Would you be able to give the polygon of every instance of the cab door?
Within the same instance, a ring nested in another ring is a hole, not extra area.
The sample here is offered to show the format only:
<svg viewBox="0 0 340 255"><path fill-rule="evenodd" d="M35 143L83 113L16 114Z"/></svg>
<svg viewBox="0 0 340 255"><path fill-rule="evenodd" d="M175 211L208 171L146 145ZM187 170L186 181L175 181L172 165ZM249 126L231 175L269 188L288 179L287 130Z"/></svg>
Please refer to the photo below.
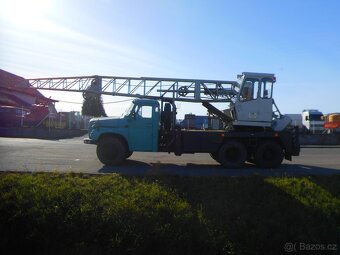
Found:
<svg viewBox="0 0 340 255"><path fill-rule="evenodd" d="M130 115L129 124L129 133L130 151L153 151L154 138L154 134L153 113L153 107L148 105L136 105L134 113ZM158 136L158 134L155 135Z"/></svg>
<svg viewBox="0 0 340 255"><path fill-rule="evenodd" d="M259 123L259 125L266 125L270 126L273 117L272 104L273 106L272 91L272 80L262 79L261 83L258 79L252 78L247 78L244 83L239 97L236 103L235 103L237 115L237 120L240 122L244 122Z"/></svg>

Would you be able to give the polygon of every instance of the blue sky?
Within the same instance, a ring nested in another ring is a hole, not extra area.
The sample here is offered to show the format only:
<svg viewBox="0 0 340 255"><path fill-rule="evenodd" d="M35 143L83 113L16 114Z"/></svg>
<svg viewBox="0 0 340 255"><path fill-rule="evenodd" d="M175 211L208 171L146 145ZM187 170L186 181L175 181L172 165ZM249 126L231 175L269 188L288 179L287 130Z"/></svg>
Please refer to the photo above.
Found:
<svg viewBox="0 0 340 255"><path fill-rule="evenodd" d="M144 76L235 80L237 74L246 71L276 73L277 79L274 97L282 113L300 113L303 109L315 108L327 113L340 111L340 84L336 76L340 71L340 1L288 0L265 1L237 0L216 1L142 0L57 0L0 0L0 68L28 78L41 77L89 75ZM58 103L56 107L60 110L81 110L82 95L77 94L48 92L42 91L45 95L65 101L79 102L76 104ZM127 105L123 104L105 104L106 111L111 115L119 115ZM181 108L182 114L187 113L206 114L205 108L183 104ZM104 102L118 101L123 99L115 97L104 97Z"/></svg>

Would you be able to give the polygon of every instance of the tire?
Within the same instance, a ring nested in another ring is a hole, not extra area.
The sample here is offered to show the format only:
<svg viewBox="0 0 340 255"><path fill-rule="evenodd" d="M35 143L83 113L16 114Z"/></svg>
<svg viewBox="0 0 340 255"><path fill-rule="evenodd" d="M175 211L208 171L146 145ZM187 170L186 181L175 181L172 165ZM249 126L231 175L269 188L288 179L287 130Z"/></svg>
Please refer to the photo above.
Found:
<svg viewBox="0 0 340 255"><path fill-rule="evenodd" d="M222 146L219 151L218 156L218 161L223 167L230 168L237 168L241 166L245 163L247 156L247 152L246 148L242 143L235 141L229 141L222 145Z"/></svg>
<svg viewBox="0 0 340 255"><path fill-rule="evenodd" d="M281 165L282 162L284 157L283 149L282 149L281 145L274 141L265 141L259 145L255 153L255 157L256 165L260 167L269 168L276 168Z"/></svg>
<svg viewBox="0 0 340 255"><path fill-rule="evenodd" d="M126 158L127 152L127 148L124 142L120 139L116 137L105 137L99 141L99 143L97 146L97 151L96 149L98 159L104 164L107 165L118 165L122 163Z"/></svg>

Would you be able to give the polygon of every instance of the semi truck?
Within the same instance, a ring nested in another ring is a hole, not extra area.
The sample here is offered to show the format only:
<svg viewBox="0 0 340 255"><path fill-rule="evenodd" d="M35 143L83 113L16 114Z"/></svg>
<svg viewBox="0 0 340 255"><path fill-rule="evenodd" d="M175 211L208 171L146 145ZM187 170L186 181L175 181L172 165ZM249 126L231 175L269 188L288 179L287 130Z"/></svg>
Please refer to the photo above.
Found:
<svg viewBox="0 0 340 255"><path fill-rule="evenodd" d="M135 152L164 152L173 153L177 156L189 153L209 153L213 159L220 163L224 168L237 168L243 166L246 161L264 168L274 168L280 166L283 160L292 160L292 156L298 156L300 151L299 139L297 129L289 125L292 119L280 113L273 98L273 87L276 80L275 74L243 72L236 81L228 82L232 85L230 89L226 89L221 85L226 82L182 79L171 79L173 84L167 92L174 93L172 98L165 98L162 88L158 90L160 96L147 97L148 93L143 96L137 93L129 109L120 118L106 117L91 119L89 125L89 138L84 139L84 143L97 145L96 151L98 159L105 165L120 165ZM221 130L212 130L182 129L176 122L177 111L175 101L184 99L192 94L192 104L200 103L207 108L210 114L218 118L224 123ZM218 102L219 98L227 98L224 102L230 102L229 110L222 112L205 99L205 96L209 96ZM153 78L149 80L157 81L156 85L162 84L162 80L170 80L161 78ZM189 82L190 86L178 86L179 81ZM135 80L139 78L132 78L125 84L130 84L130 80ZM214 84L213 88L206 84Z"/></svg>
<svg viewBox="0 0 340 255"><path fill-rule="evenodd" d="M303 125L307 131L313 134L317 133L321 133L324 131L324 127L325 121L323 113L318 110L314 109L306 109L302 111L302 121Z"/></svg>

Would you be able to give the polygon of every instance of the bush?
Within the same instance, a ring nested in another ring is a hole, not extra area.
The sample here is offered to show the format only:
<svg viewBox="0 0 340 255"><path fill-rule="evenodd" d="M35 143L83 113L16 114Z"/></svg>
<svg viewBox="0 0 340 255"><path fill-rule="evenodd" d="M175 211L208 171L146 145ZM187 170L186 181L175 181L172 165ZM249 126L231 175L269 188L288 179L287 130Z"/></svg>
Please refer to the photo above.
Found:
<svg viewBox="0 0 340 255"><path fill-rule="evenodd" d="M0 182L1 197L0 212L1 249L5 249L1 254L14 253L19 253L19 249L42 254L107 254L111 253L124 254L146 253L151 254L172 254L180 252L189 253L197 253L211 248L207 243L208 233L205 227L194 213L190 205L173 192L163 187L156 182L149 183L143 180L127 179L118 175L104 176L94 176L51 174L2 174Z"/></svg>
<svg viewBox="0 0 340 255"><path fill-rule="evenodd" d="M165 177L161 180L168 186L175 188L191 205L194 209L201 208L203 213L213 227L214 239L220 251L224 248L234 254L287 254L284 249L285 243L337 244L340 227L340 206L339 202L340 186L340 175L333 176L292 178L287 177L277 178L267 178L258 176L233 178L234 177ZM336 251L328 251L332 254L336 254Z"/></svg>
<svg viewBox="0 0 340 255"><path fill-rule="evenodd" d="M299 242L323 244L336 244L340 226L339 213L340 176L322 177L285 178L243 177L239 178L221 177L181 177L171 176L125 177L116 174L91 176L80 174L51 174L45 173L33 174L1 173L0 178L0 216L1 254L12 254L25 252L39 254L281 254L285 254L283 247L286 242Z"/></svg>

